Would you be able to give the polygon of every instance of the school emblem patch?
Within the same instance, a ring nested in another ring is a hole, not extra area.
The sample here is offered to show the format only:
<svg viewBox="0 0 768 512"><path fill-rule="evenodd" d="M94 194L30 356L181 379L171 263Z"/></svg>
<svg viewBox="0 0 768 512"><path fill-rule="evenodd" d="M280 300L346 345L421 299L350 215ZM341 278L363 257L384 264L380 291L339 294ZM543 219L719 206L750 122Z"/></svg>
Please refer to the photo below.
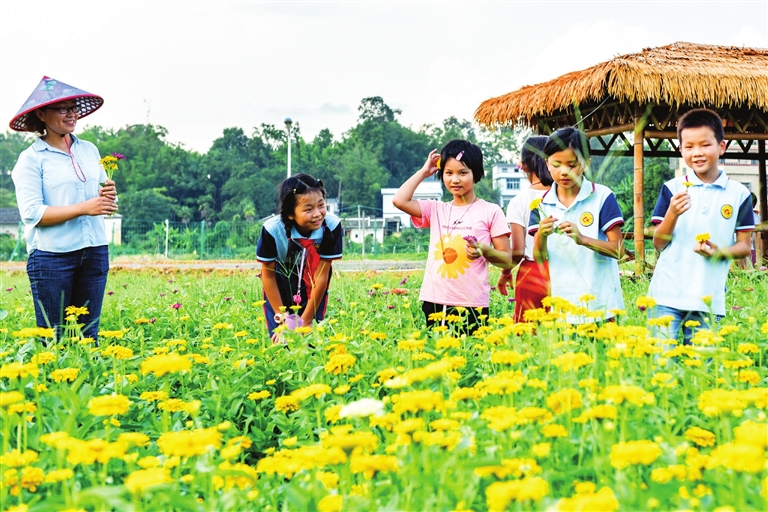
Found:
<svg viewBox="0 0 768 512"><path fill-rule="evenodd" d="M580 222L583 226L587 227L592 225L594 220L593 216L590 212L586 212L582 214L580 218Z"/></svg>
<svg viewBox="0 0 768 512"><path fill-rule="evenodd" d="M722 206L721 211L722 216L726 219L730 219L732 217L733 213L733 208L731 205L725 204L727 205Z"/></svg>

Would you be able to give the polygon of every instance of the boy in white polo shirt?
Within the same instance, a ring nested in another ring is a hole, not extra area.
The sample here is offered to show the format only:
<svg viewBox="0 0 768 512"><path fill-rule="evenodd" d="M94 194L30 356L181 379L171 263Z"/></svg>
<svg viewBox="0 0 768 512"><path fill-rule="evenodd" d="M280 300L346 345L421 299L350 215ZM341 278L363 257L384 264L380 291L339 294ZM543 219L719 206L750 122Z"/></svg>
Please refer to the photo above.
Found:
<svg viewBox="0 0 768 512"><path fill-rule="evenodd" d="M670 180L662 188L651 220L656 227L654 235L654 246L660 253L648 293L658 303L653 312L654 317L670 315L674 318L669 327L669 339L676 339L682 323L684 327L684 343L689 343L693 329L684 326L688 320L697 321L702 327L709 323L710 309L719 321L725 314L725 286L731 259L748 257L750 253L750 234L754 227L749 191L743 185L728 178L725 172L718 169L718 160L726 149L722 120L714 111L695 108L680 118L677 129L681 154L689 171L684 176ZM736 232L736 243L732 242Z"/></svg>

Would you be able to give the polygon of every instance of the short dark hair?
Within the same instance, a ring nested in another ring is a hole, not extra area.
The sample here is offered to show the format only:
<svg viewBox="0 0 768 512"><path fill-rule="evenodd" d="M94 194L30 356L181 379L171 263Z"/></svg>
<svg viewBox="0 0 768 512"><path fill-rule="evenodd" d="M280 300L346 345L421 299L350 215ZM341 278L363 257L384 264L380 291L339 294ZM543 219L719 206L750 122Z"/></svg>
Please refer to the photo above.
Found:
<svg viewBox="0 0 768 512"><path fill-rule="evenodd" d="M558 152L568 149L572 149L576 154L577 158L587 161L590 157L589 152L589 146L586 134L574 127L566 127L556 131L549 136L542 151L547 158Z"/></svg>
<svg viewBox="0 0 768 512"><path fill-rule="evenodd" d="M454 158L465 164L473 172L473 179L474 183L480 182L484 175L483 158L482 151L478 146L466 140L460 139L454 139L445 144L440 153L441 163L437 173L438 178L442 183L443 177L443 169L445 164L450 158ZM457 157L461 154L460 158Z"/></svg>
<svg viewBox="0 0 768 512"><path fill-rule="evenodd" d="M287 238L291 238L291 229L293 222L290 218L294 213L296 205L296 196L311 192L316 192L321 194L324 199L326 196L326 191L321 180L316 179L310 175L301 173L290 177L282 181L278 187L278 212L285 226L286 230Z"/></svg>
<svg viewBox="0 0 768 512"><path fill-rule="evenodd" d="M546 136L531 136L525 142L521 154L521 159L522 165L525 171L533 173L538 178L542 185L550 186L554 183L545 161L543 150L548 139Z"/></svg>
<svg viewBox="0 0 768 512"><path fill-rule="evenodd" d="M703 108L690 110L686 113L678 120L677 127L677 138L682 144L682 132L687 129L702 127L707 127L712 130L718 143L724 141L724 131L722 118L715 112L711 110Z"/></svg>
<svg viewBox="0 0 768 512"><path fill-rule="evenodd" d="M36 133L42 135L46 135L46 126L44 122L38 117L37 112L41 109L37 109L28 113L26 117L25 126L25 131Z"/></svg>

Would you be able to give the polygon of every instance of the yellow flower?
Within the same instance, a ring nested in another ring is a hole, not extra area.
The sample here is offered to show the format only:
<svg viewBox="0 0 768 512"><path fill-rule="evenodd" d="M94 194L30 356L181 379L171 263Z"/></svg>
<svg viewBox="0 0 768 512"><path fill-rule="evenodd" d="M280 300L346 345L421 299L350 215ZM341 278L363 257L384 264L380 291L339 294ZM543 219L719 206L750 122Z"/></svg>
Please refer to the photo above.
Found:
<svg viewBox="0 0 768 512"><path fill-rule="evenodd" d="M641 464L646 465L651 465L662 453L661 448L654 442L645 440L635 441L621 442L615 445L611 449L610 458L612 466L621 470L630 464L637 465Z"/></svg>
<svg viewBox="0 0 768 512"><path fill-rule="evenodd" d="M259 391L253 392L248 395L248 399L255 400L259 400L267 398L271 396L271 395L270 391L266 390L263 390Z"/></svg>
<svg viewBox="0 0 768 512"><path fill-rule="evenodd" d="M346 373L353 364L357 361L356 357L351 354L343 353L345 354L336 354L331 356L325 366L325 371L330 374L337 375Z"/></svg>
<svg viewBox="0 0 768 512"><path fill-rule="evenodd" d="M704 447L714 446L716 439L714 434L710 431L694 426L685 431L685 438L699 446Z"/></svg>
<svg viewBox="0 0 768 512"><path fill-rule="evenodd" d="M53 353L49 352L42 352L32 357L30 361L35 364L39 365L43 365L55 361L56 357Z"/></svg>
<svg viewBox="0 0 768 512"><path fill-rule="evenodd" d="M160 377L168 373L187 371L191 368L191 362L189 358L175 353L152 356L143 361L141 365L141 372L143 376L149 373L154 373L156 377Z"/></svg>
<svg viewBox="0 0 768 512"><path fill-rule="evenodd" d="M434 247L434 257L435 261L440 263L436 271L444 278L457 279L461 273L462 276L471 265L471 262L468 257L465 250L466 243L461 234L445 234L441 238Z"/></svg>
<svg viewBox="0 0 768 512"><path fill-rule="evenodd" d="M708 233L702 233L695 236L696 241L700 243L703 243L710 240L711 238L710 234Z"/></svg>
<svg viewBox="0 0 768 512"><path fill-rule="evenodd" d="M682 183L686 188L686 189L694 185L695 184L689 181L683 181Z"/></svg>
<svg viewBox="0 0 768 512"><path fill-rule="evenodd" d="M486 502L490 512L501 512L505 511L513 500L522 503L526 501L532 501L536 502L540 500L549 493L549 486L547 482L539 476L534 477L528 477L518 480L514 480L502 482L494 482L486 488Z"/></svg>
<svg viewBox="0 0 768 512"><path fill-rule="evenodd" d="M38 453L32 450L27 450L21 453L17 448L0 456L0 465L11 466L9 467L16 468L26 466L34 462L38 459Z"/></svg>
<svg viewBox="0 0 768 512"><path fill-rule="evenodd" d="M380 455L373 455L353 454L350 460L350 469L352 473L364 473L366 478L371 479L378 472L397 472L398 468L398 460L396 456Z"/></svg>
<svg viewBox="0 0 768 512"><path fill-rule="evenodd" d="M185 430L163 433L157 441L157 444L163 454L173 457L187 457L205 454L212 448L216 449L220 448L222 435L215 426L210 428L198 429L191 431Z"/></svg>
<svg viewBox="0 0 768 512"><path fill-rule="evenodd" d="M293 411L299 410L300 406L298 401L295 397L289 396L280 396L275 401L275 409L286 414Z"/></svg>
<svg viewBox="0 0 768 512"><path fill-rule="evenodd" d="M543 200L543 198L539 197L540 198L536 198L530 203L529 208L532 211L540 207L541 204Z"/></svg>
<svg viewBox="0 0 768 512"><path fill-rule="evenodd" d="M45 482L50 483L55 483L63 481L68 480L74 477L74 473L72 469L64 468L66 469L53 470L45 475Z"/></svg>
<svg viewBox="0 0 768 512"><path fill-rule="evenodd" d="M565 388L551 394L547 398L547 406L556 414L570 411L581 407L582 405L581 395L577 390L569 388Z"/></svg>
<svg viewBox="0 0 768 512"><path fill-rule="evenodd" d="M326 496L318 502L317 506L318 512L337 512L341 511L343 499L341 495L337 494L331 494Z"/></svg>
<svg viewBox="0 0 768 512"><path fill-rule="evenodd" d="M93 415L112 415L125 414L130 407L131 403L126 396L119 394L115 394L111 395L106 395L93 398L88 402L89 413Z"/></svg>
<svg viewBox="0 0 768 512"><path fill-rule="evenodd" d="M139 398L151 402L164 400L168 398L167 392L163 391L147 391L140 394Z"/></svg>
<svg viewBox="0 0 768 512"><path fill-rule="evenodd" d="M563 437L568 435L567 431L563 425L557 424L550 424L541 429L541 434L548 438Z"/></svg>
<svg viewBox="0 0 768 512"><path fill-rule="evenodd" d="M116 359L124 360L129 359L133 356L133 350L129 348L117 345L112 345L103 350L102 355L104 357L113 357Z"/></svg>
<svg viewBox="0 0 768 512"><path fill-rule="evenodd" d="M18 331L13 332L13 337L25 338L42 337L49 338L53 338L54 336L53 328L47 328L36 327L32 328L24 328Z"/></svg>
<svg viewBox="0 0 768 512"><path fill-rule="evenodd" d="M202 404L198 399L191 402L185 402L179 399L168 399L158 403L158 409L170 412L178 412L182 411L191 414L197 412Z"/></svg>
<svg viewBox="0 0 768 512"><path fill-rule="evenodd" d="M133 494L140 494L150 488L167 483L172 483L173 479L171 478L169 470L162 468L152 468L150 469L144 469L135 471L126 477L124 484Z"/></svg>
<svg viewBox="0 0 768 512"><path fill-rule="evenodd" d="M312 384L310 385L293 391L290 396L301 402L313 396L318 399L322 397L323 395L331 393L331 387L326 384Z"/></svg>
<svg viewBox="0 0 768 512"><path fill-rule="evenodd" d="M579 493L569 498L563 498L558 501L556 505L556 510L564 512L587 511L606 511L604 512L614 511L619 509L619 503L612 490L607 487L603 487L596 493Z"/></svg>
<svg viewBox="0 0 768 512"><path fill-rule="evenodd" d="M6 378L11 379L24 378L30 375L36 377L39 373L39 369L37 365L33 363L22 364L17 362L6 364L0 367L0 378Z"/></svg>
<svg viewBox="0 0 768 512"><path fill-rule="evenodd" d="M24 400L24 395L18 391L11 391L7 392L0 392L0 407L5 407L11 404Z"/></svg>
<svg viewBox="0 0 768 512"><path fill-rule="evenodd" d="M125 333L123 330L117 330L113 331L99 331L98 335L103 338L120 339L122 339Z"/></svg>

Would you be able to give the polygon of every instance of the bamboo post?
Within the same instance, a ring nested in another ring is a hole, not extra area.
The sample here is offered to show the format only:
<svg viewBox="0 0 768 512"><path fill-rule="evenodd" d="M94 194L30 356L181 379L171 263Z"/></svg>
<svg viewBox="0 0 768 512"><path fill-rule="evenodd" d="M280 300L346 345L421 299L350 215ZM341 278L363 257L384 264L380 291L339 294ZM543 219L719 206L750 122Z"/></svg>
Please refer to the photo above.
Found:
<svg viewBox="0 0 768 512"><path fill-rule="evenodd" d="M766 143L762 141L758 141L758 160L759 182L759 202L761 223L768 221L768 190L766 181ZM756 239L760 238L761 244L756 244L756 248L757 254L762 261L762 265L768 264L768 231L761 231ZM762 245L762 250L760 250L760 245Z"/></svg>
<svg viewBox="0 0 768 512"><path fill-rule="evenodd" d="M633 186L634 192L634 239L636 266L636 274L641 276L645 271L645 244L643 232L644 232L644 159L644 132L645 122L640 105L635 105L634 112L634 141L633 145L634 155L634 182Z"/></svg>

